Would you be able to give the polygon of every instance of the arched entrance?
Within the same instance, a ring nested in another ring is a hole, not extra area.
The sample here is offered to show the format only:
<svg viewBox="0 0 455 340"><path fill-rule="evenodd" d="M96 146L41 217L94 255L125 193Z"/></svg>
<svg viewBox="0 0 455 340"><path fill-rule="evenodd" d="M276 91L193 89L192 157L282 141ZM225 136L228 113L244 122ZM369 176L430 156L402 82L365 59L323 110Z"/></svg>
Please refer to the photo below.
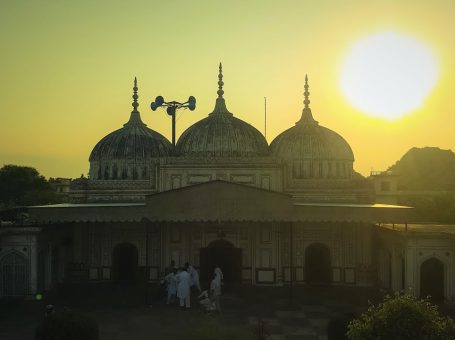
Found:
<svg viewBox="0 0 455 340"><path fill-rule="evenodd" d="M205 248L200 248L200 260L201 282L202 285L209 284L213 276L214 267L219 266L223 272L224 280L225 283L241 283L241 252L242 248L235 248L233 244L225 240L220 239L212 242Z"/></svg>
<svg viewBox="0 0 455 340"><path fill-rule="evenodd" d="M0 296L5 296L9 297L18 296L23 296L28 293L29 283L29 279L27 261L24 255L16 252L11 252L11 253L3 257L0 262Z"/></svg>
<svg viewBox="0 0 455 340"><path fill-rule="evenodd" d="M121 243L116 246L113 251L113 259L112 263L113 267L113 276L114 280L123 281L131 281L135 280L137 275L138 257L138 252L137 248L133 245L129 243Z"/></svg>
<svg viewBox="0 0 455 340"><path fill-rule="evenodd" d="M305 251L305 279L307 283L314 284L327 284L331 282L331 269L330 252L329 248L325 245L320 243L314 243L307 247Z"/></svg>
<svg viewBox="0 0 455 340"><path fill-rule="evenodd" d="M444 264L439 260L435 258L430 258L422 263L420 269L420 296L423 298L427 296L431 296L432 300L437 301L442 301L444 298Z"/></svg>

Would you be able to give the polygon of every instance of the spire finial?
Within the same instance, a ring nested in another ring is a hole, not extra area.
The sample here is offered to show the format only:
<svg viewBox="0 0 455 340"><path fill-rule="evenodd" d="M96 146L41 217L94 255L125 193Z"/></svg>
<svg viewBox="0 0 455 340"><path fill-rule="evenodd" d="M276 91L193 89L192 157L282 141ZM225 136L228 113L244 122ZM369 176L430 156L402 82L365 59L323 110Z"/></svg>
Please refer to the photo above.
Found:
<svg viewBox="0 0 455 340"><path fill-rule="evenodd" d="M222 80L223 76L222 71L222 64L220 61L219 68L219 73L218 77L219 79L218 84L219 88L217 92L218 96L218 98L223 98L223 94L224 94L223 88L224 82Z"/></svg>
<svg viewBox="0 0 455 340"><path fill-rule="evenodd" d="M311 110L309 106L310 102L309 97L310 93L309 92L308 77L309 76L305 75L304 96L304 109L302 110L302 114L300 119L296 124L296 125L309 127L307 126L313 126L318 125L318 122L314 120Z"/></svg>
<svg viewBox="0 0 455 340"><path fill-rule="evenodd" d="M310 102L309 97L310 94L308 90L309 88L308 81L308 77L309 76L305 75L305 82L304 89L305 87L304 95L305 99L304 100L305 109L308 109L309 107Z"/></svg>
<svg viewBox="0 0 455 340"><path fill-rule="evenodd" d="M135 76L134 80L133 95L132 97L133 99L132 107L133 105L133 111L131 112L138 112L137 107L138 109L139 104L137 100L138 99L138 95L137 93L138 89L137 84L137 79Z"/></svg>

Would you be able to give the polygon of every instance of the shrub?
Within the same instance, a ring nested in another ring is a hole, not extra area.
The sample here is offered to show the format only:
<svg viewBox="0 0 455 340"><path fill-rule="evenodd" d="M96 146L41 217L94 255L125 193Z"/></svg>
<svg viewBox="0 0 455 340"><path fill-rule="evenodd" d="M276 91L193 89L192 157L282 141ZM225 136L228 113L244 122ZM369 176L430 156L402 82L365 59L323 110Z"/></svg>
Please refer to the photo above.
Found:
<svg viewBox="0 0 455 340"><path fill-rule="evenodd" d="M366 313L362 314L359 318L352 320L348 326L348 338L352 340L371 340L388 339L392 340L397 339L404 340L408 339L443 340L455 339L455 323L451 318L440 315L437 306L430 303L428 299L418 299L411 295L407 294L396 294L393 296L386 296L383 302L376 306L371 306Z"/></svg>

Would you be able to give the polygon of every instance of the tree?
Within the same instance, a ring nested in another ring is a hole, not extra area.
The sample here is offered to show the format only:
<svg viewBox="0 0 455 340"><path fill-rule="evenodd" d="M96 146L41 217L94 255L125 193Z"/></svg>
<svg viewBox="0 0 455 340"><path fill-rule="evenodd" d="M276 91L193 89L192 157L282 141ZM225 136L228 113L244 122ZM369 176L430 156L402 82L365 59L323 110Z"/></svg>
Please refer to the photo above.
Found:
<svg viewBox="0 0 455 340"><path fill-rule="evenodd" d="M56 195L49 183L35 168L13 165L4 165L0 170L0 207L11 207L23 205L31 205L52 203L56 202Z"/></svg>
<svg viewBox="0 0 455 340"><path fill-rule="evenodd" d="M440 314L437 307L430 303L428 299L419 299L409 294L396 294L393 296L386 296L383 302L376 306L371 306L366 313L350 322L347 334L349 339L354 340L371 340L388 339L392 340L397 339L403 340L410 339L417 340L421 339L430 340L443 340L455 339L455 322L449 317L445 317Z"/></svg>

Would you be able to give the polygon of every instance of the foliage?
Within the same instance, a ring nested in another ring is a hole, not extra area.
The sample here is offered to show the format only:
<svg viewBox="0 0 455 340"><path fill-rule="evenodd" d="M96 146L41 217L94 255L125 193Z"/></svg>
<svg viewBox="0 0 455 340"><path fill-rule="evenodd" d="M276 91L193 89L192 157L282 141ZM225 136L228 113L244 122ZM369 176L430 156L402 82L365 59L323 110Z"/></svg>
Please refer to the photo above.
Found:
<svg viewBox="0 0 455 340"><path fill-rule="evenodd" d="M393 296L386 296L383 302L376 306L370 306L367 312L350 322L348 326L348 338L352 340L371 340L388 339L392 340L397 339L403 340L410 339L416 340L420 339L431 340L436 340L455 339L455 323L451 318L447 317L441 316L436 306L432 305L427 299L420 300L409 294L396 294Z"/></svg>
<svg viewBox="0 0 455 340"><path fill-rule="evenodd" d="M12 165L4 165L0 170L0 207L6 208L23 205L31 205L51 203L56 202L56 195L49 183L35 168Z"/></svg>
<svg viewBox="0 0 455 340"><path fill-rule="evenodd" d="M251 338L247 333L240 330L236 327L225 325L215 316L207 316L201 323L195 324L188 331L185 340L242 340Z"/></svg>
<svg viewBox="0 0 455 340"><path fill-rule="evenodd" d="M415 207L417 221L428 222L455 223L455 194L446 193L432 196L410 196L402 198L399 203L405 205Z"/></svg>
<svg viewBox="0 0 455 340"><path fill-rule="evenodd" d="M97 322L93 319L87 316L67 310L66 311L60 312L47 316L38 327L35 334L35 340L98 340L99 338L99 331Z"/></svg>

